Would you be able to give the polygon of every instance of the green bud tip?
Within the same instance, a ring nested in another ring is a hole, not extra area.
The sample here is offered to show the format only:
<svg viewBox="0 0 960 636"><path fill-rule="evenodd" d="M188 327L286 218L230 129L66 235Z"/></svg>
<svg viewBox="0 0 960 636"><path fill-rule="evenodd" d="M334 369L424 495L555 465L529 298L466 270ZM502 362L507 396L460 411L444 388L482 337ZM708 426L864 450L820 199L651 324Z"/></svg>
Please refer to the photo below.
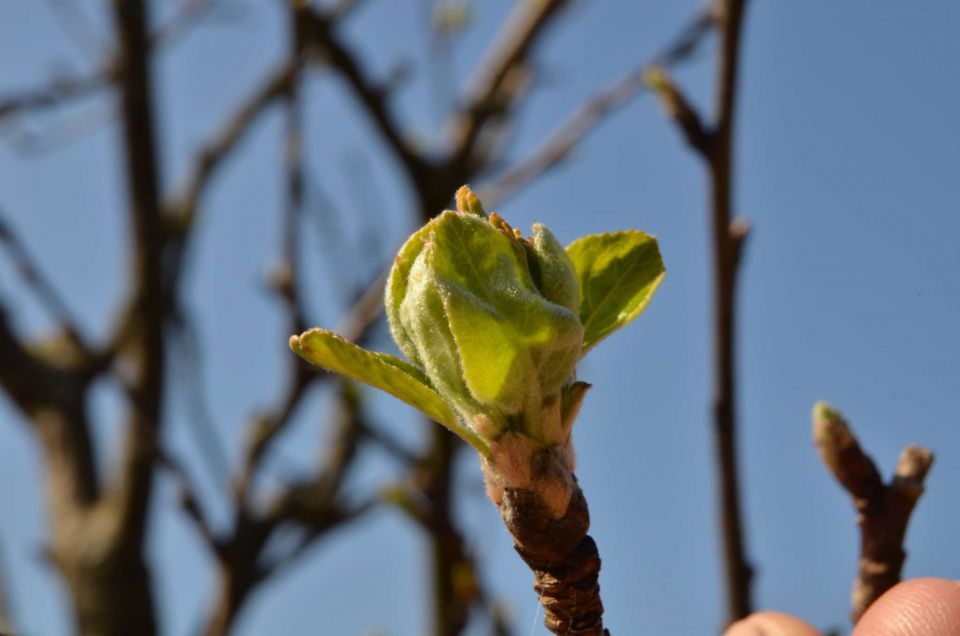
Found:
<svg viewBox="0 0 960 636"><path fill-rule="evenodd" d="M855 440L848 425L840 413L826 402L820 401L813 406L813 434L815 443L819 445L828 445L833 447L842 448L849 446Z"/></svg>
<svg viewBox="0 0 960 636"><path fill-rule="evenodd" d="M456 209L460 212L467 212L482 216L486 215L484 208L476 194L472 191L468 185L464 185L458 189L455 195Z"/></svg>
<svg viewBox="0 0 960 636"><path fill-rule="evenodd" d="M644 72L644 81L649 88L656 92L661 92L669 89L669 81L666 72L661 68L657 66L649 66Z"/></svg>

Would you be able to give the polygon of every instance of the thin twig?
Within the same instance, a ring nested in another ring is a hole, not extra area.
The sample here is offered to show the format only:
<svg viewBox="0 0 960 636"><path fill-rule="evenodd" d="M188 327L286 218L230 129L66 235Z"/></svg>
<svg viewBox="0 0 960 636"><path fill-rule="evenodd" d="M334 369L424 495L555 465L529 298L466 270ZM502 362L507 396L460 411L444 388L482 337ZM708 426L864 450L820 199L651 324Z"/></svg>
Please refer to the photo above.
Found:
<svg viewBox="0 0 960 636"><path fill-rule="evenodd" d="M0 543L0 634L7 636L15 636L20 633L16 627L15 618L7 584L7 572L5 556L2 547Z"/></svg>
<svg viewBox="0 0 960 636"><path fill-rule="evenodd" d="M725 623L730 624L750 613L752 605L751 596L752 569L746 555L739 484L736 433L735 299L738 268L749 225L733 219L732 177L734 157L732 148L740 46L745 0L720 0L710 9L710 21L716 24L718 32L718 49L716 59L715 113L712 127L708 128L678 87L671 82L665 72L656 69L647 77L663 98L667 113L679 127L690 145L704 161L708 169L710 188L709 224L711 229L713 292L713 414L720 502L721 532L727 600Z"/></svg>
<svg viewBox="0 0 960 636"><path fill-rule="evenodd" d="M735 298L738 266L743 239L742 231L730 232L733 213L733 135L742 24L746 0L725 0L718 5L719 40L718 44L715 119L708 161L710 180L710 217L712 242L714 310L714 386L713 411L720 486L721 516L727 598L727 623L732 623L750 613L752 608L751 591L752 568L746 554L739 483L736 434Z"/></svg>
<svg viewBox="0 0 960 636"><path fill-rule="evenodd" d="M463 163L474 150L483 127L489 120L510 110L518 93L503 90L511 73L525 65L530 52L546 29L568 4L570 0L543 0L536 2L523 2L517 3L467 82L467 96L465 102L453 115L449 126L451 155L454 162Z"/></svg>
<svg viewBox="0 0 960 636"><path fill-rule="evenodd" d="M176 231L185 235L193 222L199 202L216 171L268 107L287 90L294 75L294 62L286 61L269 72L252 93L227 119L223 125L210 141L206 142L198 153L191 173L184 181L185 185L180 190L181 194L167 203L166 207L170 214L176 216Z"/></svg>
<svg viewBox="0 0 960 636"><path fill-rule="evenodd" d="M0 97L0 121L17 113L55 107L67 101L82 98L90 95L107 86L115 80L117 72L116 65L113 61L89 75L81 77L69 77L57 78L45 86L15 94Z"/></svg>
<svg viewBox="0 0 960 636"><path fill-rule="evenodd" d="M216 554L220 549L219 542L213 529L204 512L193 480L183 465L172 457L168 452L158 451L158 464L169 471L176 483L179 491L180 506L203 539L208 548Z"/></svg>
<svg viewBox="0 0 960 636"><path fill-rule="evenodd" d="M295 8L305 34L328 66L344 77L353 92L375 124L384 140L410 174L423 169L424 161L407 141L401 127L390 111L384 87L372 82L354 54L340 38L336 31L336 17L311 8L307 3L297 3Z"/></svg>
<svg viewBox="0 0 960 636"><path fill-rule="evenodd" d="M0 243L5 247L21 277L72 341L85 352L89 352L79 328L79 323L76 319L54 287L42 274L35 260L0 210Z"/></svg>
<svg viewBox="0 0 960 636"><path fill-rule="evenodd" d="M631 71L587 101L528 155L496 176L493 180L480 188L480 198L490 207L497 206L537 178L563 163L581 140L592 131L611 113L641 95L649 86L648 69L655 66L666 70L693 56L713 24L712 15L707 11L703 11L687 24L678 36L648 61Z"/></svg>
<svg viewBox="0 0 960 636"><path fill-rule="evenodd" d="M860 532L860 559L851 594L851 620L855 623L875 600L899 581L906 554L903 545L908 524L915 505L924 491L924 481L934 459L933 453L926 448L910 445L903 450L890 483L885 483L871 458L864 452L850 427L841 414L824 403L818 403L813 410L813 436L823 462L840 484L851 496Z"/></svg>
<svg viewBox="0 0 960 636"><path fill-rule="evenodd" d="M97 68L85 76L58 77L47 85L0 97L0 120L19 113L46 109L89 96L116 83L119 77L121 62L115 53L110 53ZM197 18L215 5L217 0L189 0L184 2L179 11L165 24L161 26L148 37L147 44L150 48L169 44L176 41L198 22Z"/></svg>

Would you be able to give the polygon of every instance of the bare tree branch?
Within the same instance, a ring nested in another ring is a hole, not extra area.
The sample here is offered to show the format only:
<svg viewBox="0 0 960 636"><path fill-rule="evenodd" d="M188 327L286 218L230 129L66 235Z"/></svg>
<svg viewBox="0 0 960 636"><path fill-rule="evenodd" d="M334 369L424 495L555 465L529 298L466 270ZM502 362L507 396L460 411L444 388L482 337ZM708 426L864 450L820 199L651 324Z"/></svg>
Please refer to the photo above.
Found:
<svg viewBox="0 0 960 636"><path fill-rule="evenodd" d="M14 94L0 97L0 121L7 117L27 111L35 111L54 107L92 95L116 83L119 78L120 66L121 62L114 53L100 63L99 67L88 75L76 77L59 77L46 85ZM147 43L150 48L176 41L193 26L197 23L198 18L214 6L218 0L187 0L182 5L179 11L165 24L159 27L149 38Z"/></svg>
<svg viewBox="0 0 960 636"><path fill-rule="evenodd" d="M186 236L192 224L201 198L217 170L267 108L288 89L294 75L294 63L288 60L272 70L253 92L226 121L218 133L199 151L192 173L186 178L180 195L167 203L166 207L175 218L175 232L181 236Z"/></svg>
<svg viewBox="0 0 960 636"><path fill-rule="evenodd" d="M716 23L718 32L714 121L710 130L703 124L699 115L664 73L655 71L649 78L660 93L668 113L706 164L710 183L710 202L709 221L711 229L713 288L713 329L714 357L713 418L719 480L721 527L727 596L726 624L732 623L750 613L752 568L747 560L741 508L736 441L735 301L738 266L749 225L733 219L732 175L733 171L733 133L742 24L746 0L718 0L711 8L710 20ZM690 33L696 33L699 27L692 25Z"/></svg>
<svg viewBox="0 0 960 636"><path fill-rule="evenodd" d="M591 132L614 111L622 107L643 93L649 86L648 70L654 66L667 69L693 56L713 24L712 17L707 10L699 14L660 52L650 60L631 71L587 101L540 144L524 158L502 172L489 183L480 188L480 198L491 207L495 207L540 176L563 163L579 142Z"/></svg>
<svg viewBox="0 0 960 636"><path fill-rule="evenodd" d="M7 636L15 636L20 633L16 627L15 618L9 593L7 582L6 562L3 554L2 544L0 544L0 634Z"/></svg>
<svg viewBox="0 0 960 636"><path fill-rule="evenodd" d="M179 490L181 508L197 530L208 548L216 555L220 549L219 542L203 510L193 481L184 466L173 458L168 452L160 451L158 455L158 463L170 472L176 483Z"/></svg>
<svg viewBox="0 0 960 636"><path fill-rule="evenodd" d="M683 133L688 144L696 151L703 156L707 156L711 153L712 133L704 125L699 114L682 92L672 81L666 71L657 67L651 67L646 74L648 84L658 93L665 115L674 121Z"/></svg>
<svg viewBox="0 0 960 636"><path fill-rule="evenodd" d="M710 178L714 309L714 387L713 410L720 485L721 513L727 599L727 622L731 623L749 614L752 608L751 591L752 570L746 554L739 483L736 432L735 300L738 265L740 261L739 247L743 244L743 236L730 233L733 210L733 130L743 16L746 0L724 0L718 4L719 36L717 62L716 112L708 162Z"/></svg>
<svg viewBox="0 0 960 636"><path fill-rule="evenodd" d="M56 320L75 346L92 358L90 350L80 332L78 322L53 286L42 274L39 267L11 226L0 211L0 243L5 247L21 277L52 316Z"/></svg>
<svg viewBox="0 0 960 636"><path fill-rule="evenodd" d="M387 145L397 157L408 173L412 174L423 170L423 159L407 142L399 124L389 110L384 87L373 83L362 68L356 56L340 39L336 32L336 18L311 8L307 3L295 3L298 16L305 34L326 63L344 78L357 98L373 121Z"/></svg>
<svg viewBox="0 0 960 636"><path fill-rule="evenodd" d="M906 554L903 548L907 527L914 507L924 491L924 481L934 459L933 453L928 449L912 445L906 447L899 458L892 480L885 484L871 457L864 452L850 427L841 414L824 403L817 403L813 413L813 437L825 465L851 497L860 531L860 559L851 594L851 620L855 623L875 600L899 581Z"/></svg>
<svg viewBox="0 0 960 636"><path fill-rule="evenodd" d="M116 77L117 70L112 62L88 76L58 78L46 86L11 95L0 97L0 121L17 113L55 107L67 101L79 99L90 95L109 85Z"/></svg>
<svg viewBox="0 0 960 636"><path fill-rule="evenodd" d="M518 2L468 81L466 102L453 114L449 126L449 132L452 161L463 164L474 150L483 127L489 121L509 112L520 92L511 89L510 75L523 67L537 41L546 29L568 4L569 0L545 0L536 2ZM516 89L520 84L512 84Z"/></svg>

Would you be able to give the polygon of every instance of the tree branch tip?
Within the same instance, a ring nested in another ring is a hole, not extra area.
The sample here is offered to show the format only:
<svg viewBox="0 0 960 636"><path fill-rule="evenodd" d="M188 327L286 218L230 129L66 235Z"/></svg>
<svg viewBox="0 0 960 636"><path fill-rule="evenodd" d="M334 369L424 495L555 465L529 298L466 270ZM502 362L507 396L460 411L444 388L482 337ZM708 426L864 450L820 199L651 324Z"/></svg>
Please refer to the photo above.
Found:
<svg viewBox="0 0 960 636"><path fill-rule="evenodd" d="M644 83L653 91L659 93L666 90L669 90L672 86L669 80L669 75L665 68L657 64L652 64L643 69L643 75Z"/></svg>
<svg viewBox="0 0 960 636"><path fill-rule="evenodd" d="M742 243L748 236L753 227L750 220L745 217L736 217L730 224L728 228L728 233L731 239L737 243Z"/></svg>
<svg viewBox="0 0 960 636"><path fill-rule="evenodd" d="M915 481L921 486L934 461L934 454L930 449L920 446L911 444L902 451L898 461L895 473L896 477Z"/></svg>
<svg viewBox="0 0 960 636"><path fill-rule="evenodd" d="M283 296L289 296L293 288L293 270L289 261L284 260L274 263L268 267L265 277L265 282L269 288Z"/></svg>
<svg viewBox="0 0 960 636"><path fill-rule="evenodd" d="M842 450L852 445L856 440L849 426L840 413L827 403L820 401L815 404L813 411L813 437L815 444L822 448L828 448L836 450Z"/></svg>

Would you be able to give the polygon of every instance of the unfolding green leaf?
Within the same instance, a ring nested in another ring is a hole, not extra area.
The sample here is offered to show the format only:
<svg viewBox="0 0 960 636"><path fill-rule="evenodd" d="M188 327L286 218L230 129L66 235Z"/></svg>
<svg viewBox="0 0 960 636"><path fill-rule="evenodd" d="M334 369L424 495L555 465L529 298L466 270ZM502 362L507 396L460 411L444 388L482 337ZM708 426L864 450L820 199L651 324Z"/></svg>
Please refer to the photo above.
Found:
<svg viewBox="0 0 960 636"><path fill-rule="evenodd" d="M423 373L413 365L387 354L368 351L325 329L316 328L290 338L290 348L307 361L384 391L415 407L429 417L446 426L459 435L484 454L488 453L486 444L460 422L451 408L430 385Z"/></svg>
<svg viewBox="0 0 960 636"><path fill-rule="evenodd" d="M574 242L566 249L576 270L580 286L580 320L584 327L583 353L585 353L606 336L635 319L645 308L664 275L665 271L655 238L635 229L611 233L590 235Z"/></svg>
<svg viewBox="0 0 960 636"><path fill-rule="evenodd" d="M511 232L497 229L482 218L460 214L445 213L436 224L429 249L424 252L427 275L434 277L443 296L443 308L458 350L463 376L473 396L482 403L496 406L503 413L516 414L532 401L539 405L542 397L558 390L570 374L580 352L582 330L574 312L563 306L550 302L540 294L531 277L524 248Z"/></svg>
<svg viewBox="0 0 960 636"><path fill-rule="evenodd" d="M400 314L400 307L408 289L410 272L417 258L423 250L431 232L436 219L429 222L410 236L401 248L396 256L387 281L385 297L385 308L392 337L404 355L415 363L420 363L416 349L408 333L401 323Z"/></svg>
<svg viewBox="0 0 960 636"><path fill-rule="evenodd" d="M522 242L526 250L528 265L535 283L543 296L552 302L564 306L576 314L579 309L579 288L574 267L568 255L547 226L536 222L533 227L533 238Z"/></svg>

